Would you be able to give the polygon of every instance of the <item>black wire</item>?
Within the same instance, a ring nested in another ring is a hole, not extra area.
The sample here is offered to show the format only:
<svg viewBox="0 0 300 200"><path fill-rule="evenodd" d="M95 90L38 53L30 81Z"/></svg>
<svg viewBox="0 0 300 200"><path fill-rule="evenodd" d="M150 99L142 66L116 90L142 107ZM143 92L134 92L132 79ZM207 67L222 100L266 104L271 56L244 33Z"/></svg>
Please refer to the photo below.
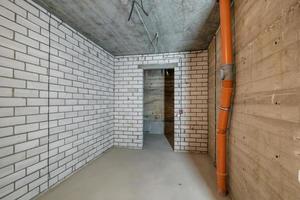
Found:
<svg viewBox="0 0 300 200"><path fill-rule="evenodd" d="M141 0L141 4L140 4L135 0L133 0L130 12L129 16L128 21L130 21L133 11L135 4L137 4L142 10L147 17L148 15L148 14L145 10L143 4L143 0Z"/></svg>
<svg viewBox="0 0 300 200"><path fill-rule="evenodd" d="M132 14L134 6L134 2L136 1L133 1L132 4L129 16L128 21L130 21Z"/></svg>
<svg viewBox="0 0 300 200"><path fill-rule="evenodd" d="M48 61L48 74L47 72L48 78L48 97L47 101L48 105L48 110L47 114L48 122L48 140L47 145L48 155L47 159L48 169L48 188L49 190L50 176L50 67L51 63L50 58L51 52L50 54L51 48L51 37L50 39L51 31L51 22L52 16L50 12L49 15L49 22L48 26L49 38L49 44Z"/></svg>
<svg viewBox="0 0 300 200"><path fill-rule="evenodd" d="M180 59L180 105L179 116L180 130L179 139L180 143L179 148L180 152L183 148L182 147L182 121L183 107L182 98L183 100L182 85L182 80L183 82L182 73L182 69L183 65L182 67L183 63L182 65L183 61L182 63L182 57L178 58Z"/></svg>

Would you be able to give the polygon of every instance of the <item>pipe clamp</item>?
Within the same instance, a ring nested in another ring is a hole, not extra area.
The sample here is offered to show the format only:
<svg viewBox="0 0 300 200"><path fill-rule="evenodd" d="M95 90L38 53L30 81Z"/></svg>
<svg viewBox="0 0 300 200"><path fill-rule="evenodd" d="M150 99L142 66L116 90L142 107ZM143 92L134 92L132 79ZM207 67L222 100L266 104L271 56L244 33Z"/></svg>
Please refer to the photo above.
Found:
<svg viewBox="0 0 300 200"><path fill-rule="evenodd" d="M218 108L221 110L225 111L229 111L230 109L231 108L226 108L219 106Z"/></svg>
<svg viewBox="0 0 300 200"><path fill-rule="evenodd" d="M233 78L232 67L233 69L233 64L225 64L221 66L220 72L220 76L221 80L232 80Z"/></svg>

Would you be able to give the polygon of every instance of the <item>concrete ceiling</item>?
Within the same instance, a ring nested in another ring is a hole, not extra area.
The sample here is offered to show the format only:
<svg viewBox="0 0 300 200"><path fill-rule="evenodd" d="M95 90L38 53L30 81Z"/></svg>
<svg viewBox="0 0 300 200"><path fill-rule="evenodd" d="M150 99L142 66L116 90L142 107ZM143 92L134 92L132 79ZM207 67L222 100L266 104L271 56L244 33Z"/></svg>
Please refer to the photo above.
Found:
<svg viewBox="0 0 300 200"><path fill-rule="evenodd" d="M34 1L54 14L74 28L114 55L123 55L142 54L172 52L207 49L209 43L218 26L219 21L218 6L215 0L143 0L144 9L149 14L146 16L136 3L130 22L128 19L133 0L36 0ZM154 39L157 33L158 38ZM136 1L140 3L141 0Z"/></svg>

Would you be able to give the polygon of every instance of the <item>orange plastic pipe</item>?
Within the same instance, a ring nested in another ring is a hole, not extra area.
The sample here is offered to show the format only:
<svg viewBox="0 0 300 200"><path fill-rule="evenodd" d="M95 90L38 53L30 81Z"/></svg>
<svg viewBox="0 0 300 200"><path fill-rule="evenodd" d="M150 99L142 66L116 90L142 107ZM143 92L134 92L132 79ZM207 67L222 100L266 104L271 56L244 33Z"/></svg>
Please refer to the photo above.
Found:
<svg viewBox="0 0 300 200"><path fill-rule="evenodd" d="M228 119L230 108L232 92L233 92L232 67L233 62L232 47L231 19L230 4L230 0L220 0L220 19L221 41L221 63L223 67L224 76L222 82L222 89L221 89L218 124L217 137L217 162L216 160L217 168L217 189L219 194L223 195L227 195L227 184L226 179L227 175L226 166L226 135L228 123Z"/></svg>
<svg viewBox="0 0 300 200"><path fill-rule="evenodd" d="M220 20L221 40L221 60L222 64L233 64L232 47L232 41L231 22L231 15L230 0L220 0Z"/></svg>

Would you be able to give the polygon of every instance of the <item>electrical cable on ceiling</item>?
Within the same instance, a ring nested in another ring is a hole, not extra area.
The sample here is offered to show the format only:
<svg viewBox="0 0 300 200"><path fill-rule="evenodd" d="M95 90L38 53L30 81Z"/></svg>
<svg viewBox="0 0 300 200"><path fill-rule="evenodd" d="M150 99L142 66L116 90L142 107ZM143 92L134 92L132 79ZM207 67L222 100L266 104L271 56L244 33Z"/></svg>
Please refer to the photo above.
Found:
<svg viewBox="0 0 300 200"><path fill-rule="evenodd" d="M156 53L156 47L158 43L158 32L156 32L152 41L151 42L151 43L154 48L154 49ZM155 42L155 43L154 44L154 42Z"/></svg>
<svg viewBox="0 0 300 200"><path fill-rule="evenodd" d="M143 0L140 0L141 3L138 3L137 0L133 0L129 16L128 20L129 22L132 16L133 10L134 9L136 9L136 11L141 22L142 23L145 30L147 34L148 40L149 38L150 43L154 50L154 53L158 52L156 47L158 43L158 32L156 32L153 39L152 38L148 29L148 28L145 23L142 17L138 8L138 7L141 8L141 9L146 16L149 16L149 14L145 11L143 3ZM155 46L153 43L155 40ZM134 5L136 4L137 6Z"/></svg>
<svg viewBox="0 0 300 200"><path fill-rule="evenodd" d="M148 16L148 14L145 10L143 4L143 0L141 0L141 4L139 3L135 0L133 0L129 16L128 21L130 21L133 11L135 4L140 7L145 15Z"/></svg>

